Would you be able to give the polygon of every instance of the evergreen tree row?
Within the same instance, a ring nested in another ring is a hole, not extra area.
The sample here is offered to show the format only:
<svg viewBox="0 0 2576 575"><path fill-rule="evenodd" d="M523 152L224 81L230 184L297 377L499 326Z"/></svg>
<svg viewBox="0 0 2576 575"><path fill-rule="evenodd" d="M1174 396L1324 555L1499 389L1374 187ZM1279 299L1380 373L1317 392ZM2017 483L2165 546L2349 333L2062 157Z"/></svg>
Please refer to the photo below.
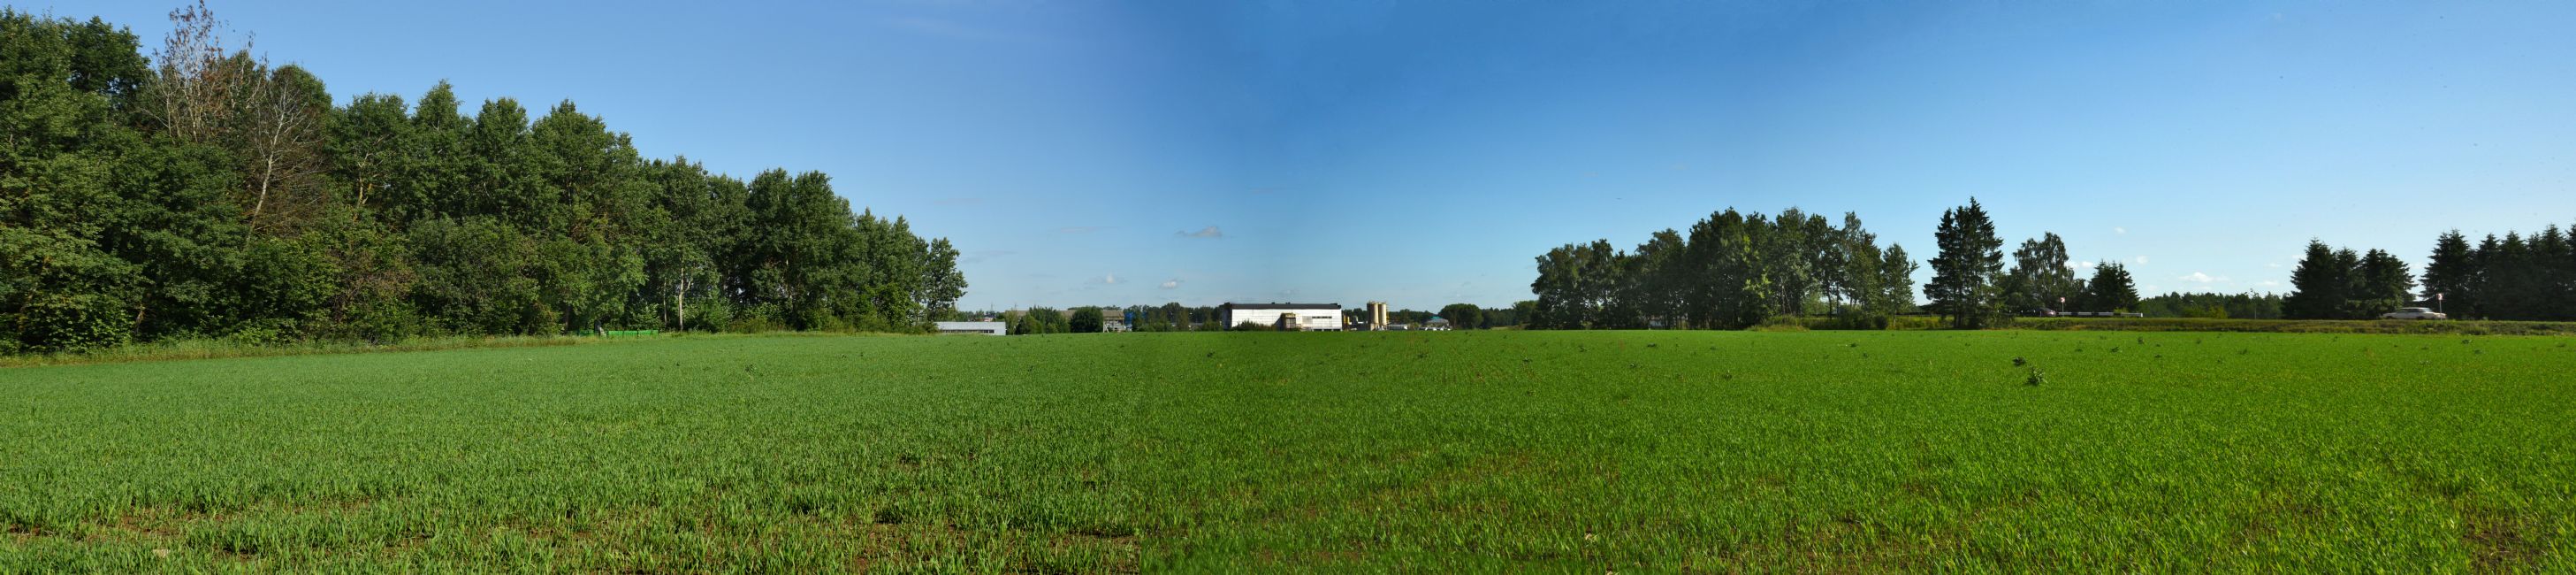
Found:
<svg viewBox="0 0 2576 575"><path fill-rule="evenodd" d="M2423 275L2422 301L2440 300L2435 303L2454 317L2511 320L2576 321L2576 229L2563 230L2553 225L2529 236L2510 231L2501 239L2490 234L2473 246L2457 229L2439 236Z"/></svg>
<svg viewBox="0 0 2576 575"><path fill-rule="evenodd" d="M0 349L0 353L75 349L172 338L219 337L265 342L313 338L384 340L427 334L547 334L633 328L914 330L949 312L966 287L949 242L915 235L905 220L852 211L821 173L764 172L745 183L683 159L643 160L626 137L565 101L535 118L510 98L486 101L470 117L443 81L416 101L368 93L337 107L321 81L295 65L275 66L222 43L220 25L200 6L173 12L175 32L149 59L131 33L96 19L81 22L0 10Z"/></svg>
<svg viewBox="0 0 2576 575"><path fill-rule="evenodd" d="M2282 300L2283 316L2290 319L2371 319L2409 304L2415 282L2409 265L2384 250L2372 249L2365 253L2357 253L2349 248L2337 249L2313 239L2291 277L2293 292Z"/></svg>
<svg viewBox="0 0 2576 575"><path fill-rule="evenodd" d="M2215 293L2184 293L2176 292L2147 298L2139 303L2138 311L2149 317L2168 318L2255 319L2282 319L2282 296L2264 293L2223 294Z"/></svg>

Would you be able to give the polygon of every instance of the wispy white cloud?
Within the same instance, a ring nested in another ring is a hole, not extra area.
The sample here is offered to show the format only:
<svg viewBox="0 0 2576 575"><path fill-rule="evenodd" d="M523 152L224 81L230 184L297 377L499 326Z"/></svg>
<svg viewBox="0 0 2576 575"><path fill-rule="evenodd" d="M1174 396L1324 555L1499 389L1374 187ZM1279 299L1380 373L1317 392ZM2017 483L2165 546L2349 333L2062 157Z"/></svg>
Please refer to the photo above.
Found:
<svg viewBox="0 0 2576 575"><path fill-rule="evenodd" d="M2129 232L2123 227L2115 226L2113 230L2115 234L2124 235Z"/></svg>
<svg viewBox="0 0 2576 575"><path fill-rule="evenodd" d="M1176 289L1181 286L1182 281L1177 279L1172 279L1162 283L1157 287L1167 290Z"/></svg>
<svg viewBox="0 0 2576 575"><path fill-rule="evenodd" d="M1202 239L1220 239L1224 237L1223 233L1218 226L1211 225L1195 232L1183 231L1175 233L1180 237Z"/></svg>
<svg viewBox="0 0 2576 575"><path fill-rule="evenodd" d="M2138 256L2134 256L2133 261L2138 264L2142 265L2147 264L2149 260L2147 256L2141 255Z"/></svg>
<svg viewBox="0 0 2576 575"><path fill-rule="evenodd" d="M2265 287L2276 287L2282 284L2281 282L2274 280L2265 280L2256 283L2255 285Z"/></svg>
<svg viewBox="0 0 2576 575"><path fill-rule="evenodd" d="M1100 283L1105 284L1116 284L1121 283L1121 280L1112 273L1110 274L1106 274L1101 278Z"/></svg>
<svg viewBox="0 0 2576 575"><path fill-rule="evenodd" d="M2184 281L2205 284L2217 282L2224 282L2229 279L2224 276L2212 276L2202 272L2195 272L2178 278L2179 280Z"/></svg>

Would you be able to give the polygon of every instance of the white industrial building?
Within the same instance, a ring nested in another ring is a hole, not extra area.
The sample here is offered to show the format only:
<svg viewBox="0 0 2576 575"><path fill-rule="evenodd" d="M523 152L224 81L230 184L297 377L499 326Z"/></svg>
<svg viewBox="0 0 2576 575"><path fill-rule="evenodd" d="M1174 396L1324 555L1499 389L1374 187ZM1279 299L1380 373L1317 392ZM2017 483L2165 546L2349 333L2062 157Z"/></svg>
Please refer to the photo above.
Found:
<svg viewBox="0 0 2576 575"><path fill-rule="evenodd" d="M969 334L1006 335L1008 331L1007 323L999 321L972 321L968 322L935 322L935 326L938 333L947 334Z"/></svg>
<svg viewBox="0 0 2576 575"><path fill-rule="evenodd" d="M1277 303L1259 304L1227 303L1218 308L1218 316L1225 329L1231 329L1248 321L1285 330L1324 331L1337 331L1342 329L1343 310L1336 303L1315 304Z"/></svg>

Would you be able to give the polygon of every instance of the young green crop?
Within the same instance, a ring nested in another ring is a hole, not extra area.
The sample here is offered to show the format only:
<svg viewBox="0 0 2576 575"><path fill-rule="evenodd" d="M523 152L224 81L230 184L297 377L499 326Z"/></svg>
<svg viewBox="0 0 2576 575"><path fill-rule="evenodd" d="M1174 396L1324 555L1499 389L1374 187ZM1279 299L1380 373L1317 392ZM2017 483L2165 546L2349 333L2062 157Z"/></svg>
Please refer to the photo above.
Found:
<svg viewBox="0 0 2576 575"><path fill-rule="evenodd" d="M1549 332L1130 334L1044 336L675 338L607 345L0 369L0 572L175 570L989 572L1266 571L2097 570L2496 571L2576 568L2576 354L2562 338L2006 331L1998 332Z"/></svg>

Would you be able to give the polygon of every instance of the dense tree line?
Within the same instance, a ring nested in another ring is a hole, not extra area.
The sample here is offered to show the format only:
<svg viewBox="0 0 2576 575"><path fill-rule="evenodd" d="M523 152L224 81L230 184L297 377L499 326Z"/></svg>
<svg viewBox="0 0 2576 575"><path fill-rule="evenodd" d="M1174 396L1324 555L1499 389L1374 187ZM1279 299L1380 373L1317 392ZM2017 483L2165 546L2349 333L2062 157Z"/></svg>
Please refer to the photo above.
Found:
<svg viewBox="0 0 2576 575"><path fill-rule="evenodd" d="M1175 301L1158 306L1134 306L1125 309L1134 312L1137 321L1130 327L1137 331L1188 331L1214 328L1214 322L1218 321L1217 307L1209 306L1185 306Z"/></svg>
<svg viewBox="0 0 2576 575"><path fill-rule="evenodd" d="M2439 237L2422 277L2422 301L2440 300L2426 305L2438 305L2454 317L2515 320L2576 320L2576 229L2563 230L2553 225L2527 236L2511 231L2500 239L2492 234L2473 245L2456 229Z"/></svg>
<svg viewBox="0 0 2576 575"><path fill-rule="evenodd" d="M1539 276L1523 320L1528 327L1543 329L1698 327L1737 328L1758 325L1776 317L1831 313L1843 327L1886 327L1888 318L1915 309L1913 275L1918 267L1898 244L1880 248L1855 214L1846 214L1840 226L1793 208L1772 219L1725 210L1695 224L1687 236L1667 229L1631 251L1618 251L1605 240L1561 246L1538 258ZM2051 232L2023 242L2007 259L1991 218L1973 197L1967 205L1945 211L1934 233L1938 251L1929 262L1934 279L1924 286L1925 310L1943 317L1952 328L1974 329L2001 325L2016 314L2044 311L2131 311L2142 305L2132 277L2123 265L2111 261L2094 267L2092 279L2079 279L2063 239Z"/></svg>
<svg viewBox="0 0 2576 575"><path fill-rule="evenodd" d="M509 98L485 101L470 117L443 81L417 100L367 93L336 107L321 81L295 65L277 66L222 44L220 25L198 5L172 13L176 29L151 59L131 33L96 19L83 22L0 11L0 196L0 351L74 349L171 338L218 337L265 341L317 338L383 340L430 334L548 334L621 328L914 330L949 312L966 287L949 242L915 235L905 220L852 211L822 173L763 172L746 183L685 160L642 160L628 138L564 101L536 117Z"/></svg>
<svg viewBox="0 0 2576 575"><path fill-rule="evenodd" d="M1035 335L1074 332L1071 316L1059 310L1046 307L1034 307L1026 310L1007 313L1003 316L1010 335Z"/></svg>
<svg viewBox="0 0 2576 575"><path fill-rule="evenodd" d="M2415 282L2408 264L2384 250L2373 249L2361 254L2349 249L2336 249L2313 239L2291 277L2293 291L2282 300L2282 317L2293 319L2371 319L2409 304Z"/></svg>
<svg viewBox="0 0 2576 575"><path fill-rule="evenodd" d="M1695 223L1686 235L1669 229L1657 232L1632 251L1617 250L1606 240L1560 246L1537 258L1538 277L1531 286L1537 298L1522 321L1526 327L1541 329L1737 328L1759 324L1771 317L1830 312L1859 319L1884 318L1912 309L1914 264L1896 244L1881 248L1855 214L1846 214L1841 226L1793 208L1773 218L1726 209Z"/></svg>
<svg viewBox="0 0 2576 575"><path fill-rule="evenodd" d="M2135 310L2149 317L2171 318L2258 319L2282 319L2282 296L2274 294L2248 293L2238 294L2198 293L2182 293L2176 292L2147 298L2139 303Z"/></svg>

